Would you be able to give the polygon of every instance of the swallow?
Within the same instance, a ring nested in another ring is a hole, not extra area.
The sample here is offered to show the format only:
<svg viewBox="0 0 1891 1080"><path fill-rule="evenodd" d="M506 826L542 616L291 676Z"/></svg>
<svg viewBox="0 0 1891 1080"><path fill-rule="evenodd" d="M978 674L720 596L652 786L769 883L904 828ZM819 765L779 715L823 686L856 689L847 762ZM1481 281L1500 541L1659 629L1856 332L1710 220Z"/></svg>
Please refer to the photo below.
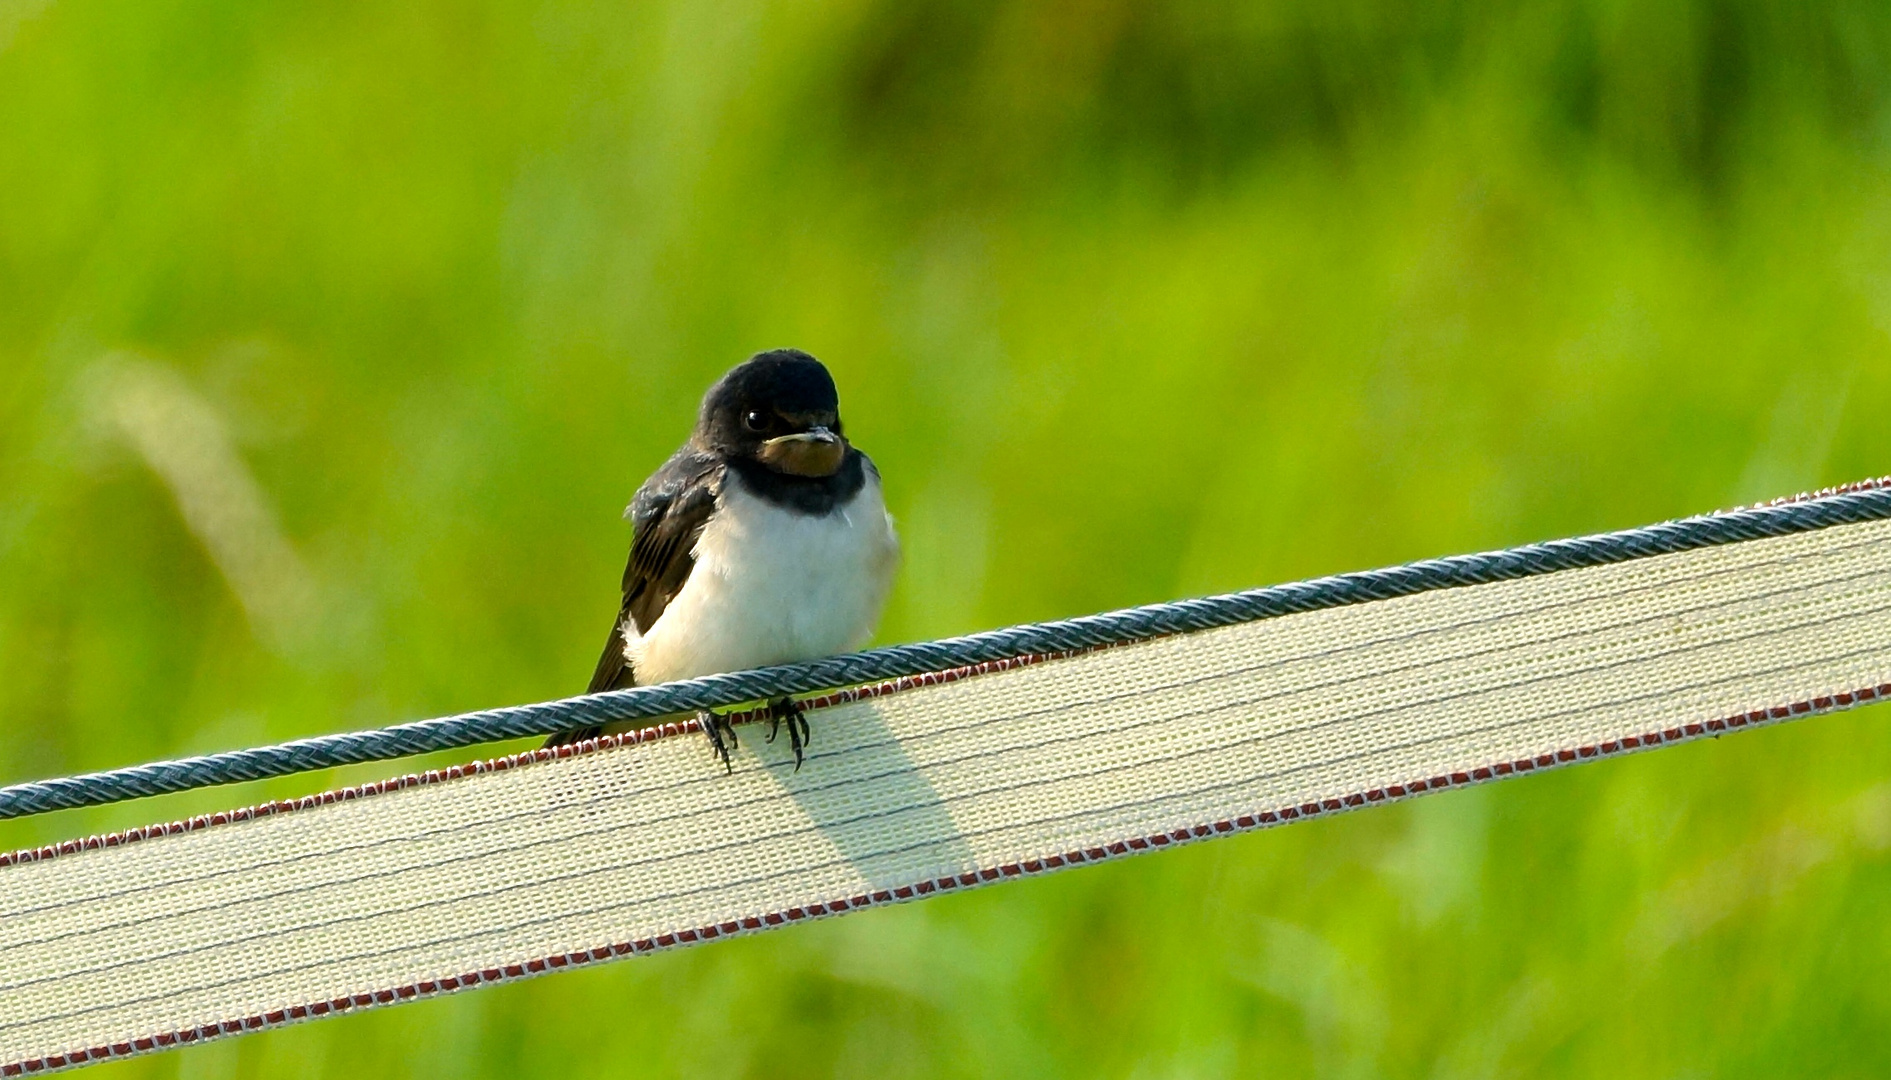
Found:
<svg viewBox="0 0 1891 1080"><path fill-rule="evenodd" d="M839 413L837 389L826 367L805 351L778 349L757 354L728 372L706 392L692 435L637 491L626 513L634 525L630 554L622 580L620 609L586 692L594 693L811 659L853 650L872 636L899 563L899 542L884 503L880 475L870 458L847 439ZM785 696L769 702L770 742L785 723L798 771L810 733L799 703ZM725 717L704 709L697 716L718 760L729 770L737 736ZM603 733L603 726L555 734L547 746L580 741Z"/></svg>

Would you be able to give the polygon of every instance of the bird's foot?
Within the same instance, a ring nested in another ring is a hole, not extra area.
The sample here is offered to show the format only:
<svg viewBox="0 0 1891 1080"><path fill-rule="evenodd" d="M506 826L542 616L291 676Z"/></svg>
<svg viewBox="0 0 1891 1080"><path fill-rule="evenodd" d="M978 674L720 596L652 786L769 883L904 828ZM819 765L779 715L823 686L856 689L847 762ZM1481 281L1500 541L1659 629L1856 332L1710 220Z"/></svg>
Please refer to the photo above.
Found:
<svg viewBox="0 0 1891 1080"><path fill-rule="evenodd" d="M732 772L731 751L739 745L736 734L726 717L709 710L699 710L697 716L699 724L709 740L716 755L725 766L725 772Z"/></svg>
<svg viewBox="0 0 1891 1080"><path fill-rule="evenodd" d="M810 732L801 704L791 697L782 697L769 702L769 717L770 727L767 741L773 742L782 723L786 722L792 751L795 759L795 772L799 770L803 761L804 751L810 740Z"/></svg>

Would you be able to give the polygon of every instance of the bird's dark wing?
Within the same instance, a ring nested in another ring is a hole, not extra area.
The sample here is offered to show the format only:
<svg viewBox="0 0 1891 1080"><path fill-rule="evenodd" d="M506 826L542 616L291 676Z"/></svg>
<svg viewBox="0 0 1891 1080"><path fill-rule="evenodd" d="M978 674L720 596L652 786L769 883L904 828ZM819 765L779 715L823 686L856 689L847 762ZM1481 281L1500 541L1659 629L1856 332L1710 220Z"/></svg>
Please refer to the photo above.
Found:
<svg viewBox="0 0 1891 1080"><path fill-rule="evenodd" d="M625 651L629 642L624 632L625 616L621 613L615 624L598 662L586 691L592 693L634 686L634 676Z"/></svg>
<svg viewBox="0 0 1891 1080"><path fill-rule="evenodd" d="M719 460L684 447L644 483L635 496L629 510L634 529L632 546L622 581L622 606L588 688L588 693L634 685L634 674L624 653L630 626L640 635L650 629L683 586L693 568L695 544L715 506L725 467Z"/></svg>
<svg viewBox="0 0 1891 1080"><path fill-rule="evenodd" d="M684 584L694 565L694 547L715 505L723 480L725 465L686 446L646 481L636 494L628 511L633 523L633 543L623 578L620 610L586 692L593 693L635 685L634 672L625 652L630 626L640 634L649 630ZM598 737L605 728L595 725L551 735L546 744L547 748Z"/></svg>

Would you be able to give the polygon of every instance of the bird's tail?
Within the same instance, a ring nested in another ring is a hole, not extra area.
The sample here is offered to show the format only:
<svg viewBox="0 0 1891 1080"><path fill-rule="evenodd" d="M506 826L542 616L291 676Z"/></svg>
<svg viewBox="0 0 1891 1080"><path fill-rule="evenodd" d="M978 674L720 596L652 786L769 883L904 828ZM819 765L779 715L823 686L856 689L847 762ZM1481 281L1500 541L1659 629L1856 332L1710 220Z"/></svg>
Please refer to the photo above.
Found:
<svg viewBox="0 0 1891 1080"><path fill-rule="evenodd" d="M558 733L550 736L544 744L544 748L550 749L563 745L575 744L583 741L601 736L604 732L603 726L595 725Z"/></svg>
<svg viewBox="0 0 1891 1080"><path fill-rule="evenodd" d="M630 615L626 611L621 613L606 644L586 693L596 693L635 685L634 673L626 653L626 629ZM593 725L555 734L546 739L545 748L578 743L605 734L604 725Z"/></svg>

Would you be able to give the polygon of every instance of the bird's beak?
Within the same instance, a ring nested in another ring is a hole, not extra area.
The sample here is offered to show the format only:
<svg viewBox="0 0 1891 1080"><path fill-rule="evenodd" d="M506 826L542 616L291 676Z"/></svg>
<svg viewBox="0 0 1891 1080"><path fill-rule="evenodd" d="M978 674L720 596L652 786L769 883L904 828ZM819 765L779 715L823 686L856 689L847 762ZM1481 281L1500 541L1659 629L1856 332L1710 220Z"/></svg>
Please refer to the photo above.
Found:
<svg viewBox="0 0 1891 1080"><path fill-rule="evenodd" d="M802 477L824 477L833 475L840 467L845 457L847 447L844 440L825 426L816 426L808 431L769 439L762 444L758 454L760 460L776 471Z"/></svg>

